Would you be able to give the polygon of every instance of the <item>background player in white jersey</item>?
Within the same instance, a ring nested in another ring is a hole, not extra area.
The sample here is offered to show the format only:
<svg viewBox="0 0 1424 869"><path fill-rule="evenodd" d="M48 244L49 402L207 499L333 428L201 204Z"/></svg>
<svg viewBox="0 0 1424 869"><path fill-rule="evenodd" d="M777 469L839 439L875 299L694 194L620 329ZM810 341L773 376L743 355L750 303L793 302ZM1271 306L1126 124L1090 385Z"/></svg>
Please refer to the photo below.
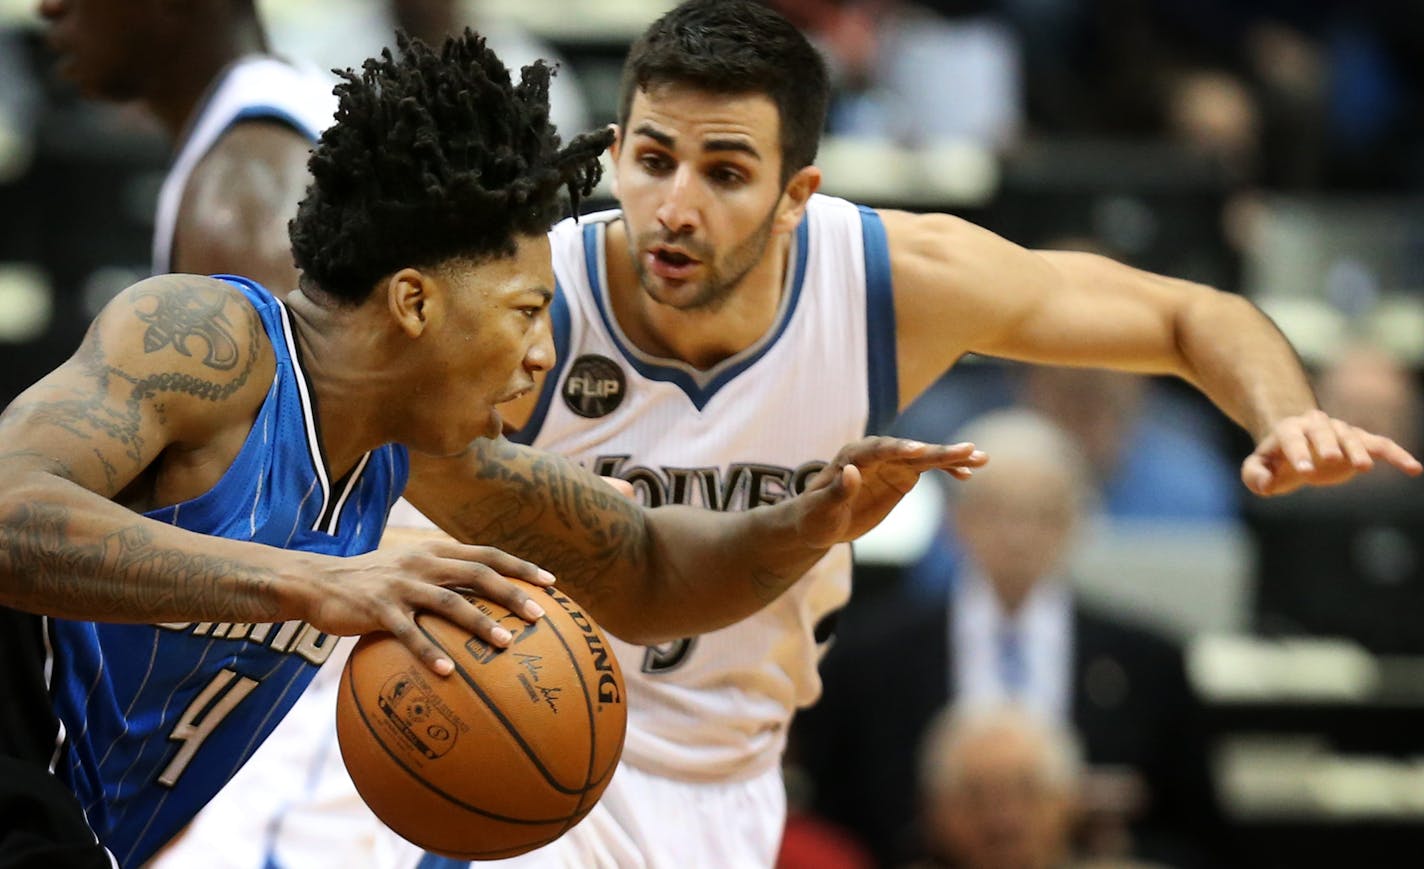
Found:
<svg viewBox="0 0 1424 869"><path fill-rule="evenodd" d="M41 0L38 11L48 22L47 41L59 57L60 71L88 96L114 101L136 101L158 120L175 147L174 159L160 192L153 244L153 273L242 273L280 294L295 289L297 276L286 228L309 181L305 162L317 134L333 120L335 79L325 73L272 56L252 0L192 0L182 3L135 3L124 0Z"/></svg>
<svg viewBox="0 0 1424 869"><path fill-rule="evenodd" d="M53 867L143 864L241 764L305 687L333 636L389 629L439 675L453 667L414 627L415 612L436 611L498 646L510 638L454 589L469 589L536 619L540 607L498 574L550 582L534 565L488 547L440 543L372 554L390 506L407 483L412 500L439 514L442 501L460 502L446 530L459 539L504 543L543 560L609 629L648 637L731 621L765 604L836 541L862 532L884 515L924 468L962 464L969 451L888 440L856 443L814 482L807 496L739 518L676 510L640 512L585 471L501 440L497 405L524 390L552 358L546 307L553 291L545 232L566 185L576 198L592 189L607 136L593 133L562 147L547 122L548 68L531 65L517 86L479 39L467 33L437 54L417 43L366 67L341 85L341 115L311 156L314 180L291 230L303 284L283 303L253 281L176 275L154 277L125 291L101 312L75 356L16 399L0 418L0 686L0 865Z"/></svg>
<svg viewBox="0 0 1424 869"><path fill-rule="evenodd" d="M1259 496L1341 482L1383 460L1415 475L1421 466L1394 443L1319 412L1295 354L1270 321L1244 299L1086 254L1027 250L955 217L872 210L815 194L822 176L813 164L828 98L822 60L781 16L750 0L690 0L655 22L631 48L625 67L613 172L621 211L561 225L551 235L562 301L554 311L559 360L539 393L507 417L525 439L631 481L648 502L690 501L732 510L781 496L846 433L883 425L965 354L1176 375L1195 385L1256 439L1241 467L1242 482ZM771 866L785 814L777 761L794 708L815 701L817 649L826 618L848 597L848 555L838 551L772 606L735 626L663 646L618 645L630 697L630 729L623 763L598 807L563 839L511 863L528 866L689 867ZM421 867L454 865L429 855Z"/></svg>

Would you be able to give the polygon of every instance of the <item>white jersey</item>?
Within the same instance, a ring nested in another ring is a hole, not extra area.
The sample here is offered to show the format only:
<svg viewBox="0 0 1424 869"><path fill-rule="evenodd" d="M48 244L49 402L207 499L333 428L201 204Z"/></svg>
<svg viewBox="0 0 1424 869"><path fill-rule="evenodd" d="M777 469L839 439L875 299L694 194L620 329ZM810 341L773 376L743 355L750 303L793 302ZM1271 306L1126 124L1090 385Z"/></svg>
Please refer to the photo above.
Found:
<svg viewBox="0 0 1424 869"><path fill-rule="evenodd" d="M193 169L228 129L238 122L262 118L287 124L315 143L321 131L333 122L337 101L333 93L335 78L311 66L299 66L265 55L251 55L234 62L215 80L194 116L190 119L175 158L160 190L152 248L152 267L154 275L172 271L172 252L183 195Z"/></svg>
<svg viewBox="0 0 1424 869"><path fill-rule="evenodd" d="M611 315L604 263L604 234L616 211L561 222L550 234L559 289L552 311L558 359L529 422L514 439L579 460L593 472L629 480L646 504L680 503L737 511L795 494L846 443L889 423L898 409L891 288L884 229L875 211L820 194L811 199L790 251L787 283L775 324L759 342L706 371L643 353L631 344ZM634 767L673 778L704 781L751 777L778 763L794 709L813 703L819 695L819 649L850 590L850 547L844 544L829 553L812 571L771 605L737 625L654 648L612 641L629 685L629 728L623 759Z"/></svg>

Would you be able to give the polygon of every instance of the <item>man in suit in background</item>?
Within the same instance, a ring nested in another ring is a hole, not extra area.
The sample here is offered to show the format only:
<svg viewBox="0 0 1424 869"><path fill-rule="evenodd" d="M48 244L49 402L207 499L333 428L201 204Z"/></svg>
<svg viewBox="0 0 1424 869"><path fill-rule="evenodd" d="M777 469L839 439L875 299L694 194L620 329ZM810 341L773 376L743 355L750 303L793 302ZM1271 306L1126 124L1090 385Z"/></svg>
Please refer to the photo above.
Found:
<svg viewBox="0 0 1424 869"><path fill-rule="evenodd" d="M966 556L944 607L902 608L833 646L822 667L825 689L822 703L799 718L794 735L798 755L814 781L816 811L860 836L884 864L923 853L915 833L915 752L930 720L945 703L1016 702L1049 720L1071 725L1082 736L1088 764L1100 782L1115 783L1131 830L1130 853L1176 865L1203 865L1220 836L1196 709L1179 648L1162 635L1097 611L1075 597L1065 570L1076 527L1093 492L1086 462L1070 438L1030 410L1015 409L991 413L970 424L962 434L994 452L994 461L969 484L955 487L950 508Z"/></svg>

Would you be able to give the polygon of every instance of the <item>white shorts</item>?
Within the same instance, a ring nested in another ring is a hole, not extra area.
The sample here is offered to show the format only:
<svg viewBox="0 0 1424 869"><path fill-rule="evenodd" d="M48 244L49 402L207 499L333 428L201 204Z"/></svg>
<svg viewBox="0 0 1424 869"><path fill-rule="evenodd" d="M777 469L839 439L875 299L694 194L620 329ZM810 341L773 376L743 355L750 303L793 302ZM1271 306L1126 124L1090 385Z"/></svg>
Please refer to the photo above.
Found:
<svg viewBox="0 0 1424 869"><path fill-rule="evenodd" d="M548 846L515 858L470 864L437 856L412 854L397 864L398 869L456 869L494 867L505 869L769 869L774 866L785 824L786 798L780 770L776 766L753 778L730 782L698 783L664 778L622 764L597 806L577 826Z"/></svg>

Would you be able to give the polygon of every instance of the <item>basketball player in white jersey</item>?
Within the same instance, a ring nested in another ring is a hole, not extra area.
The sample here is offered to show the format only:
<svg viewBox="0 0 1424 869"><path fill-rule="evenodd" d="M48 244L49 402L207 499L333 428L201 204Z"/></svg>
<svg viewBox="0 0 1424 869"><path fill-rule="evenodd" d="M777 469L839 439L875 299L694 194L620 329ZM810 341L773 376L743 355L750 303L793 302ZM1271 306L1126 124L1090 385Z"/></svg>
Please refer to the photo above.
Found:
<svg viewBox="0 0 1424 869"><path fill-rule="evenodd" d="M683 502L732 511L785 496L849 436L882 427L966 353L1180 376L1198 387L1257 440L1240 471L1244 485L1259 496L1344 481L1381 460L1416 475L1421 465L1395 443L1320 413L1294 352L1268 319L1241 297L1133 269L1089 254L1026 250L955 217L878 211L817 194L821 173L813 164L828 97L823 63L804 37L773 11L751 0L689 0L656 21L632 47L624 68L618 135L612 153L619 210L560 224L551 235L560 292L554 313L558 361L538 393L507 414L525 442L576 458L598 473L624 477L647 503ZM651 648L615 642L629 685L629 731L622 764L598 807L563 839L508 864L533 867L771 867L785 818L779 763L790 718L820 693L816 665L832 619L849 595L849 551L843 546L771 606L733 627ZM464 864L427 854L404 865L433 869Z"/></svg>
<svg viewBox="0 0 1424 869"><path fill-rule="evenodd" d="M313 67L296 65L271 55L253 0L194 0L182 3L133 3L126 0L41 0L38 11L49 22L47 40L60 56L60 70L88 96L114 101L138 101L162 126L176 150L160 193L153 240L153 273L242 273L281 295L297 286L287 227L308 184L307 156L319 132L331 123L336 104L332 91L335 79Z"/></svg>

